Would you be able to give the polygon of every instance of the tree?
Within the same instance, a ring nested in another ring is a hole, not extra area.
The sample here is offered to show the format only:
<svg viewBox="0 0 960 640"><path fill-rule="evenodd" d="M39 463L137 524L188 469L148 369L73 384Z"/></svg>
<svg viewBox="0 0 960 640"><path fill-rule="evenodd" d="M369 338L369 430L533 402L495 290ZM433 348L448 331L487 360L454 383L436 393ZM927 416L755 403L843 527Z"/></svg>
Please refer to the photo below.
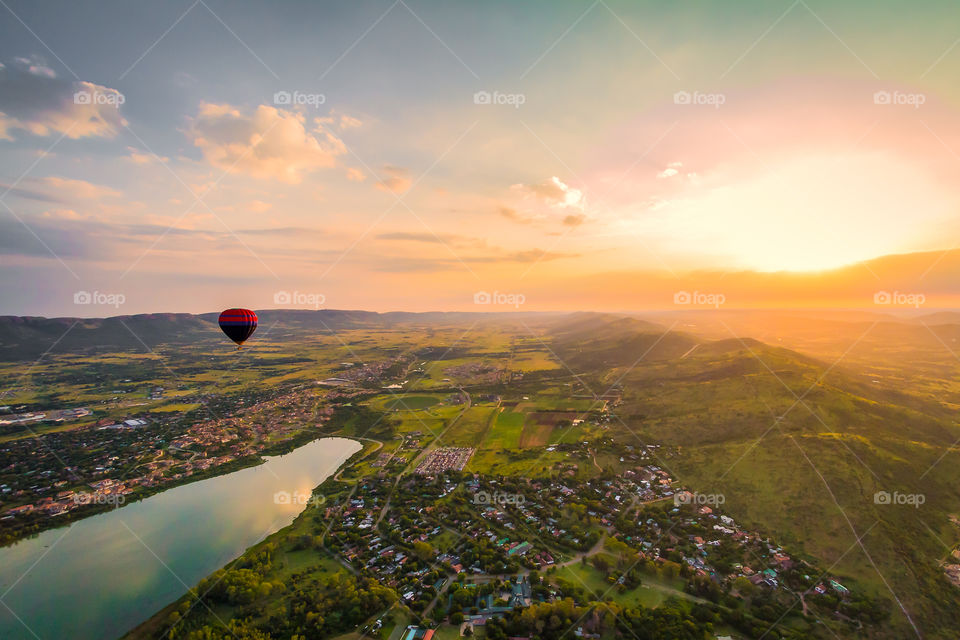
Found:
<svg viewBox="0 0 960 640"><path fill-rule="evenodd" d="M433 557L434 551L431 545L425 542L420 541L413 543L413 553L422 561L426 561Z"/></svg>

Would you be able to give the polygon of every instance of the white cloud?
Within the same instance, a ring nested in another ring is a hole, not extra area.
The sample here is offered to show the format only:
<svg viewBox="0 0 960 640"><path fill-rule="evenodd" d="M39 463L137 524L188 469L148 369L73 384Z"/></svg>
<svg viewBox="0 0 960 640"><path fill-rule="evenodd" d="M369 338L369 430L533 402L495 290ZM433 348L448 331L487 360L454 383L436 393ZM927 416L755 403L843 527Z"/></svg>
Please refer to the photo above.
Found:
<svg viewBox="0 0 960 640"><path fill-rule="evenodd" d="M680 169L683 165L682 162L670 162L665 169L657 174L657 178L662 179L670 178L679 175Z"/></svg>
<svg viewBox="0 0 960 640"><path fill-rule="evenodd" d="M543 182L534 184L517 184L512 186L513 189L532 197L554 208L566 209L570 208L582 210L585 206L584 197L582 191L571 187L555 176Z"/></svg>
<svg viewBox="0 0 960 640"><path fill-rule="evenodd" d="M202 151L205 159L214 166L232 173L242 173L260 179L273 179L292 184L300 183L306 173L337 166L337 157L347 152L344 143L318 121L314 129L307 129L305 117L301 114L261 104L253 113L246 113L231 105L204 103L186 133L191 142Z"/></svg>
<svg viewBox="0 0 960 640"><path fill-rule="evenodd" d="M118 90L86 81L75 81L57 77L56 72L36 57L28 58L19 57L11 65L0 65L0 138L13 139L12 131L20 130L39 136L61 134L73 139L88 137L115 137L126 122L119 111L125 98Z"/></svg>

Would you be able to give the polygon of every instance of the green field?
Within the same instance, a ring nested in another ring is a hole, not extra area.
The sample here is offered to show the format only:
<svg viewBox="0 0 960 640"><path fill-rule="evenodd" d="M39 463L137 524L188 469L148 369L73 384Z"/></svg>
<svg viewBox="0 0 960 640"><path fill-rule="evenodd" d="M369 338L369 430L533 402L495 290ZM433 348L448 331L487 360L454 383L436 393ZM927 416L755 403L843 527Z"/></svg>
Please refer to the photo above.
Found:
<svg viewBox="0 0 960 640"><path fill-rule="evenodd" d="M392 396L386 397L383 401L372 403L374 407L389 411L415 411L429 408L441 402L442 398L438 396L417 394L405 394L403 395Z"/></svg>
<svg viewBox="0 0 960 640"><path fill-rule="evenodd" d="M520 438L524 422L524 414L510 411L502 411L497 415L492 428L482 444L484 449L495 449L518 448L520 444Z"/></svg>

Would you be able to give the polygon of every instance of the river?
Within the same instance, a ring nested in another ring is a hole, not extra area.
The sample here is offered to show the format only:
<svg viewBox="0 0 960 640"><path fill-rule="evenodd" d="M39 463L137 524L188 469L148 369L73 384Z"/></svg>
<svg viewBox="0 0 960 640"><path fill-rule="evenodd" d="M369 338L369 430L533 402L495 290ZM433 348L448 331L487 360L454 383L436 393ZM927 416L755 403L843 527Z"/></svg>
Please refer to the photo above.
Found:
<svg viewBox="0 0 960 640"><path fill-rule="evenodd" d="M205 576L219 568L268 535L291 523L304 507L303 500L274 499L277 492L306 496L362 447L356 441L340 438L324 438L303 446L286 455L269 457L264 464L170 489L138 502L76 522L68 527L49 530L0 551L0 638L7 640L104 639L117 638L183 594Z"/></svg>

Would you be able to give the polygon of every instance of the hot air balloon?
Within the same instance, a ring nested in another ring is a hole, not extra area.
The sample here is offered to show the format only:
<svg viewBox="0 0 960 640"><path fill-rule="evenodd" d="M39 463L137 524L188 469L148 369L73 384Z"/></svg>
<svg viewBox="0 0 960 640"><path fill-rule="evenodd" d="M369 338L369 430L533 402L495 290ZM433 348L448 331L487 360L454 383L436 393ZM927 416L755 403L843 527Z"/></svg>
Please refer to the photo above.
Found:
<svg viewBox="0 0 960 640"><path fill-rule="evenodd" d="M238 344L238 350L242 347L243 343L253 334L256 329L258 323L258 319L256 313L249 309L237 308L231 308L222 312L219 317L219 325L222 331L233 341Z"/></svg>

